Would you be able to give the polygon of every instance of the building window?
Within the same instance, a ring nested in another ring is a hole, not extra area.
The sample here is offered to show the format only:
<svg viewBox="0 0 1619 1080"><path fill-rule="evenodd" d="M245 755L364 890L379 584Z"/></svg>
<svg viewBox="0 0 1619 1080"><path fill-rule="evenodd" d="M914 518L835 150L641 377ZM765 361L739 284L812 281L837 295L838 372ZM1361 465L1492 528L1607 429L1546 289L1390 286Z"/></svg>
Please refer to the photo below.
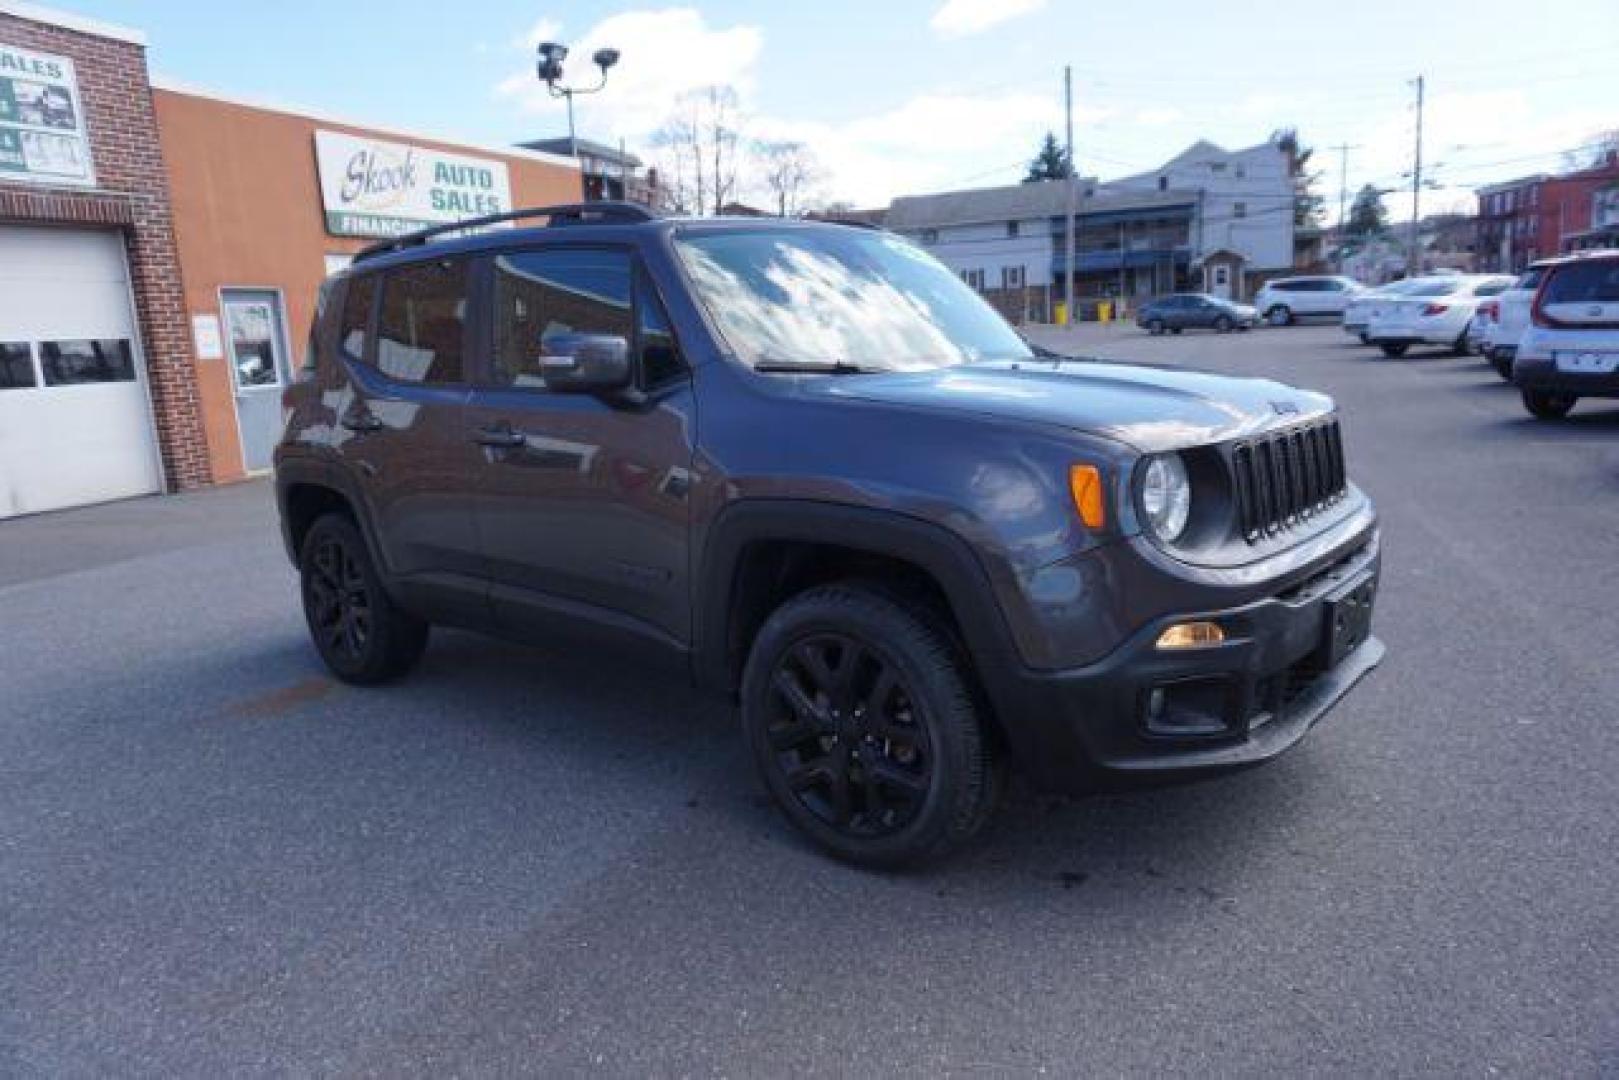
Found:
<svg viewBox="0 0 1619 1080"><path fill-rule="evenodd" d="M1025 282L1025 270L1023 266L1005 266L1001 268L1001 288L1007 290L1019 289L1023 287Z"/></svg>
<svg viewBox="0 0 1619 1080"><path fill-rule="evenodd" d="M985 287L985 272L981 269L962 270L960 274L963 281L976 291L983 291Z"/></svg>
<svg viewBox="0 0 1619 1080"><path fill-rule="evenodd" d="M1164 175L1160 175L1157 179L1158 191L1166 191L1168 187L1168 178Z"/></svg>
<svg viewBox="0 0 1619 1080"><path fill-rule="evenodd" d="M36 379L33 365L31 345L26 342L0 342L0 389L29 388L36 386Z"/></svg>
<svg viewBox="0 0 1619 1080"><path fill-rule="evenodd" d="M121 339L50 341L41 343L41 365L46 386L59 386L91 383L135 381L135 374L130 341Z"/></svg>
<svg viewBox="0 0 1619 1080"><path fill-rule="evenodd" d="M1241 201L1233 203L1233 217L1240 219L1246 217L1246 203Z"/></svg>
<svg viewBox="0 0 1619 1080"><path fill-rule="evenodd" d="M921 234L921 240L922 244L931 246L938 243L939 236L937 229L924 229Z"/></svg>
<svg viewBox="0 0 1619 1080"><path fill-rule="evenodd" d="M1238 164L1234 171L1235 178L1242 179L1246 178L1246 170L1245 166Z"/></svg>
<svg viewBox="0 0 1619 1080"><path fill-rule="evenodd" d="M1009 238L1017 238L1019 235L1019 223L1016 221L1008 221L1006 225L1006 236Z"/></svg>

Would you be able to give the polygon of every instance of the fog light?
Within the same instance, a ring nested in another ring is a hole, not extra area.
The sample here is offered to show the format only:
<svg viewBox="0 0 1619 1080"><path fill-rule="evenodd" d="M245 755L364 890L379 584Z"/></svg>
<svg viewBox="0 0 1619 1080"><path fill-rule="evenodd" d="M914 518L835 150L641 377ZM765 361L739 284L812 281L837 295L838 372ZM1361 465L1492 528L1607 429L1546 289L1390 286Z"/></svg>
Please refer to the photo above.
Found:
<svg viewBox="0 0 1619 1080"><path fill-rule="evenodd" d="M1215 622L1199 621L1172 625L1162 632L1156 642L1156 647L1161 650L1178 650L1210 647L1223 643L1225 636L1223 629Z"/></svg>

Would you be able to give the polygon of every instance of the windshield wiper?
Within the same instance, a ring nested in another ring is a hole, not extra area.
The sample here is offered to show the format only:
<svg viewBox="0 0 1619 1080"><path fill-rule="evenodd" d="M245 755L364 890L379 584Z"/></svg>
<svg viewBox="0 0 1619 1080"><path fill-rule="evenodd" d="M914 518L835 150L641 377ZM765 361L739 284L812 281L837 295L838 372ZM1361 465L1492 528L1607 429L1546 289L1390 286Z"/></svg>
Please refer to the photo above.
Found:
<svg viewBox="0 0 1619 1080"><path fill-rule="evenodd" d="M770 358L760 360L753 365L753 370L764 373L802 373L839 375L844 374L859 374L878 373L884 369L863 366L840 360L830 361L814 361Z"/></svg>

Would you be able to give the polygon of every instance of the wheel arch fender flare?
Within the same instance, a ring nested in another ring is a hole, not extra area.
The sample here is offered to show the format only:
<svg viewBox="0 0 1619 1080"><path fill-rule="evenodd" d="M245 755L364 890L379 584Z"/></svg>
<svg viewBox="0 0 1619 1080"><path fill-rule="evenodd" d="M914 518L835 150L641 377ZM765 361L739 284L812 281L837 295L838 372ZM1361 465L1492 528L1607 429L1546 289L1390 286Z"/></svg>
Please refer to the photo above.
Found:
<svg viewBox="0 0 1619 1080"><path fill-rule="evenodd" d="M760 498L735 501L714 518L700 553L696 574L693 631L693 677L700 686L728 694L735 690L741 669L729 649L743 557L750 544L775 542L823 544L905 561L933 579L947 602L984 689L995 703L1000 697L996 684L1018 661L1005 615L996 599L988 572L965 539L943 526L902 512L790 498Z"/></svg>

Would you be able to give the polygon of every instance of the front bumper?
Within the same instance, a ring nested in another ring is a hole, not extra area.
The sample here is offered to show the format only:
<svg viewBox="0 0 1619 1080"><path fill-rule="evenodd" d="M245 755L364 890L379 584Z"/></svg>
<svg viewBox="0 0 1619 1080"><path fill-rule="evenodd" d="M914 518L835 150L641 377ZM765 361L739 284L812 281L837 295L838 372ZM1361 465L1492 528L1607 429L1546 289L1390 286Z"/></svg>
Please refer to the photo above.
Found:
<svg viewBox="0 0 1619 1080"><path fill-rule="evenodd" d="M1512 382L1521 388L1547 391L1585 397L1619 397L1619 371L1608 373L1580 373L1560 370L1551 357L1520 355L1512 361Z"/></svg>
<svg viewBox="0 0 1619 1080"><path fill-rule="evenodd" d="M1099 663L1069 671L1023 673L1020 715L1009 718L1019 762L1037 785L1058 790L1091 790L1123 777L1194 777L1261 763L1292 747L1384 657L1384 644L1370 634L1370 610L1378 585L1381 555L1375 534L1365 544L1306 581L1270 598L1224 610L1182 613L1151 622ZM1224 644L1204 649L1165 652L1155 646L1167 625L1190 620L1215 621L1227 632ZM1359 630L1333 664L1327 661L1328 621L1363 600ZM1164 689L1173 712L1206 720L1198 732L1182 725L1169 732L1150 718L1154 689Z"/></svg>

